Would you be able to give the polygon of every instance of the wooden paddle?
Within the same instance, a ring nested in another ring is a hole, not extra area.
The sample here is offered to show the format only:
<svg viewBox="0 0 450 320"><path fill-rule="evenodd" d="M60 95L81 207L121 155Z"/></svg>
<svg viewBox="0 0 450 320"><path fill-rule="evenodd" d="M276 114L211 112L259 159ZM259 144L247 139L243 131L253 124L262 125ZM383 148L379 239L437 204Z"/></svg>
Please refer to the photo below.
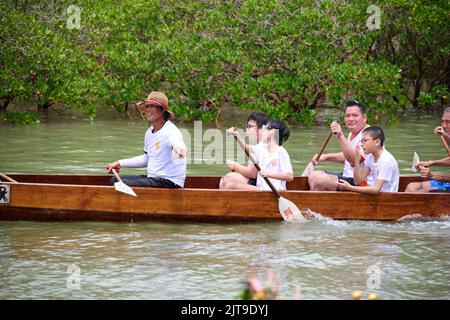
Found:
<svg viewBox="0 0 450 320"><path fill-rule="evenodd" d="M267 177L263 177L264 179L278 199L279 211L283 219L290 222L294 221L297 222L302 222L306 221L301 212L294 203L282 197ZM245 147L245 143L239 135L239 137L235 135L235 138L243 149L254 165L259 173L261 169L257 162Z"/></svg>
<svg viewBox="0 0 450 320"><path fill-rule="evenodd" d="M440 135L440 137L441 141L449 156L450 156L450 149L444 137L442 136L444 135Z"/></svg>
<svg viewBox="0 0 450 320"><path fill-rule="evenodd" d="M112 169L112 171L118 182L114 183L115 189L116 190L133 196L137 196L137 194L133 191L134 190L124 183L115 169Z"/></svg>
<svg viewBox="0 0 450 320"><path fill-rule="evenodd" d="M320 158L320 157L325 149L333 133L334 132L330 132L328 135L321 148L320 151L315 159L317 162ZM304 170L301 176L309 176L310 173L315 170L315 166L311 161L306 168Z"/></svg>
<svg viewBox="0 0 450 320"><path fill-rule="evenodd" d="M0 172L0 177L1 177L6 180L13 183L17 183L19 182L15 180L4 174Z"/></svg>

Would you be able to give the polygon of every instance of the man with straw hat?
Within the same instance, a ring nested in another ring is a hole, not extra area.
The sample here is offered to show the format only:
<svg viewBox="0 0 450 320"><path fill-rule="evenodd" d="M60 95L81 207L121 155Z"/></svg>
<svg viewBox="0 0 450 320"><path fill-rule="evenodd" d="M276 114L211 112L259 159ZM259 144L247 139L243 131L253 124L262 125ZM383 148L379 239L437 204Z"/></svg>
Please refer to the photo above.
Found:
<svg viewBox="0 0 450 320"><path fill-rule="evenodd" d="M126 185L133 186L164 188L183 188L186 175L186 152L187 148L184 142L183 137L180 131L172 122L175 116L168 108L168 98L164 93L155 91L150 93L145 101L139 102L136 106L138 111L147 119L151 126L146 132L144 142L144 154L133 158L118 160L106 166L109 173L114 169L118 171L123 167L134 168L147 167L147 176L123 176L122 179ZM113 184L117 181L113 177L109 183Z"/></svg>

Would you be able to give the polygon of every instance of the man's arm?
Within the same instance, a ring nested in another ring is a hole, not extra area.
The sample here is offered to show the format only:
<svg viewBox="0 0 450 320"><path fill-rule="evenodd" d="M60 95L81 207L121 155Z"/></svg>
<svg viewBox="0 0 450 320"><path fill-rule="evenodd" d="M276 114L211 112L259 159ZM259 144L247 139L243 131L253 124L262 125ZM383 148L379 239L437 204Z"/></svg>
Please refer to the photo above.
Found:
<svg viewBox="0 0 450 320"><path fill-rule="evenodd" d="M342 135L338 138L339 145L342 151L344 158L349 162L351 166L355 166L355 161L356 153L354 148L352 148L352 147L346 138ZM358 154L358 160L360 157L358 152Z"/></svg>
<svg viewBox="0 0 450 320"><path fill-rule="evenodd" d="M432 173L431 178L433 180L437 180L445 182L450 182L450 174L440 174Z"/></svg>
<svg viewBox="0 0 450 320"><path fill-rule="evenodd" d="M436 127L434 132L438 135L442 135L446 141L448 145L449 143L450 145L450 135L446 132L445 131L443 127L441 126L437 126L439 127Z"/></svg>
<svg viewBox="0 0 450 320"><path fill-rule="evenodd" d="M132 158L127 159L119 160L118 161L121 167L136 168L146 167L148 163L148 156L146 154Z"/></svg>
<svg viewBox="0 0 450 320"><path fill-rule="evenodd" d="M339 145L342 151L344 158L349 162L351 166L354 166L355 158L355 149L351 146L349 142L345 137L343 133L342 128L339 123L338 123L334 121L330 124L331 130L334 133L338 140Z"/></svg>
<svg viewBox="0 0 450 320"><path fill-rule="evenodd" d="M253 179L257 177L257 171L253 164L252 164L248 166L244 166L234 161L228 159L227 164L227 168L242 175L247 178Z"/></svg>
<svg viewBox="0 0 450 320"><path fill-rule="evenodd" d="M294 180L294 176L292 172L281 172L275 173L267 171L261 170L260 173L261 177L265 177L284 181L291 182Z"/></svg>
<svg viewBox="0 0 450 320"><path fill-rule="evenodd" d="M137 168L146 167L148 162L148 156L146 154L132 158L119 160L115 161L112 163L108 164L106 168L108 172L111 172L113 168L119 172L122 167L135 168Z"/></svg>
<svg viewBox="0 0 450 320"><path fill-rule="evenodd" d="M429 168L423 167L422 167L420 171L421 175L423 178L427 178L433 180L437 180L445 182L450 182L450 174L437 174L432 172Z"/></svg>
<svg viewBox="0 0 450 320"><path fill-rule="evenodd" d="M361 185L362 183L366 178L370 172L370 168L364 163L361 165L363 166L361 170L360 168L360 164L358 160L360 159L356 159L355 159L354 174L354 184L357 185ZM359 151L355 151L355 158L357 156L359 158Z"/></svg>
<svg viewBox="0 0 450 320"><path fill-rule="evenodd" d="M361 193L372 194L379 194L381 189L383 186L385 182L384 180L376 180L375 185L371 186L363 186L365 187L359 186L354 186L350 185L347 181L341 180L337 183L337 184L340 189L343 190L352 191Z"/></svg>
<svg viewBox="0 0 450 320"><path fill-rule="evenodd" d="M345 158L343 153L342 152L336 153L322 154L318 162L314 159L318 156L317 155L316 153L311 161L314 165L316 165L321 162L328 162L326 161L333 162L344 163Z"/></svg>
<svg viewBox="0 0 450 320"><path fill-rule="evenodd" d="M423 167L438 166L450 166L450 157L449 157L438 160L432 160L424 162L419 162L416 164L416 168L419 169L419 167Z"/></svg>
<svg viewBox="0 0 450 320"><path fill-rule="evenodd" d="M174 134L169 137L169 143L172 149L172 151L177 157L181 159L186 157L187 147L184 142L183 137L181 134Z"/></svg>

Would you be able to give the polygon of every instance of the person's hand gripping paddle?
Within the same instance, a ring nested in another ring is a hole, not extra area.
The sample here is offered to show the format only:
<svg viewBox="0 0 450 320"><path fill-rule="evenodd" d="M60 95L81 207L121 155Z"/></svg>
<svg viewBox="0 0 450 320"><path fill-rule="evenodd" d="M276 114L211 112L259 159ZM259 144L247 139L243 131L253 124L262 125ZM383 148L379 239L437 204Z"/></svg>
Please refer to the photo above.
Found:
<svg viewBox="0 0 450 320"><path fill-rule="evenodd" d="M294 203L282 197L267 177L263 177L264 179L278 199L279 211L282 217L285 221L292 222L302 222L306 221L301 212ZM250 159L259 173L261 169L257 162L254 158L248 151L245 146L245 143L239 135L233 134L234 138L238 141L239 145L243 148L246 154Z"/></svg>

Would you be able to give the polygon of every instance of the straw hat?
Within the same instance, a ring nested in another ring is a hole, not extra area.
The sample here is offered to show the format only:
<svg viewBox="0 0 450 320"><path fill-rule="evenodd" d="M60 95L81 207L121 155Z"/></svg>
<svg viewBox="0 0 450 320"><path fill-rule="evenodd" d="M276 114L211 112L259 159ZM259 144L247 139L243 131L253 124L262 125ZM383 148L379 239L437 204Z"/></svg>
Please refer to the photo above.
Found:
<svg viewBox="0 0 450 320"><path fill-rule="evenodd" d="M138 111L142 114L145 106L150 105L158 106L162 108L165 112L169 114L169 120L171 120L175 118L175 114L172 112L168 110L168 99L166 95L164 93L156 91L152 91L148 96L147 99L136 104Z"/></svg>

